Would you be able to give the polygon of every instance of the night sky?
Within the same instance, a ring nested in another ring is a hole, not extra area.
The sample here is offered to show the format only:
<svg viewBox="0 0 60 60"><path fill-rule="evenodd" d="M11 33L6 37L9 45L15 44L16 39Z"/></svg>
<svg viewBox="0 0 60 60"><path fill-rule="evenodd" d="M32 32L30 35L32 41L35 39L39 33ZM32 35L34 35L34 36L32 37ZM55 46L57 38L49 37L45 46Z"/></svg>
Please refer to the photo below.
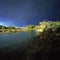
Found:
<svg viewBox="0 0 60 60"><path fill-rule="evenodd" d="M60 0L0 0L0 25L4 25L8 26L12 25L10 26L19 26L24 27L24 26L32 24L36 25L40 22L38 21L47 20L53 20L51 21L59 20L60 18Z"/></svg>

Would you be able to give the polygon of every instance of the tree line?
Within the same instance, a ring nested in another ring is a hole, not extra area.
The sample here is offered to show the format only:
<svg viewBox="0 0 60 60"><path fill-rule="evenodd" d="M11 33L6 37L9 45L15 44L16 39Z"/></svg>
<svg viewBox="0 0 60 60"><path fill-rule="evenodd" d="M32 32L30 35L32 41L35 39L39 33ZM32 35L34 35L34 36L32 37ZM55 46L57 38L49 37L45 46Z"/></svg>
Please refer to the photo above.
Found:
<svg viewBox="0 0 60 60"><path fill-rule="evenodd" d="M30 25L26 26L26 30L33 30L31 29L35 30L39 29L46 30L50 29L54 31L58 31L56 30L60 31L60 21L43 21L38 23L40 24L38 25Z"/></svg>
<svg viewBox="0 0 60 60"><path fill-rule="evenodd" d="M16 31L21 29L22 28L18 27L17 28L13 26L10 26L8 27L0 25L0 32L16 32Z"/></svg>

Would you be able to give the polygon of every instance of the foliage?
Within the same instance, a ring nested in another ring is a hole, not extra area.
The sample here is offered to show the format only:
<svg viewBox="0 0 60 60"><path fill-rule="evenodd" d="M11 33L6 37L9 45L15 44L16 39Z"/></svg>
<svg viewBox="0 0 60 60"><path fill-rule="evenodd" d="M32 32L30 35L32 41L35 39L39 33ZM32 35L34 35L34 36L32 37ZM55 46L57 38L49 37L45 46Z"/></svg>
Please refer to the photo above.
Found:
<svg viewBox="0 0 60 60"><path fill-rule="evenodd" d="M2 26L5 30L6 28L6 27L1 25L0 24L0 29L2 29Z"/></svg>
<svg viewBox="0 0 60 60"><path fill-rule="evenodd" d="M10 25L8 31L11 32L12 27Z"/></svg>
<svg viewBox="0 0 60 60"><path fill-rule="evenodd" d="M16 29L22 29L20 27L16 27Z"/></svg>
<svg viewBox="0 0 60 60"><path fill-rule="evenodd" d="M16 28L12 26L11 27L13 29L14 29ZM9 27L11 26L8 27L5 28L7 29L11 28Z"/></svg>
<svg viewBox="0 0 60 60"><path fill-rule="evenodd" d="M10 26L8 27L0 25L0 32L4 32L8 33L16 31L16 29L21 29L19 28L15 28L14 26Z"/></svg>
<svg viewBox="0 0 60 60"><path fill-rule="evenodd" d="M57 31L59 28L60 30L60 22L58 21L55 22L51 21L46 21L48 22L44 21L39 23L40 24L39 28L40 26L40 29L42 29L46 30L51 28L52 30Z"/></svg>
<svg viewBox="0 0 60 60"><path fill-rule="evenodd" d="M4 26L2 26L2 32L6 31L4 30Z"/></svg>
<svg viewBox="0 0 60 60"><path fill-rule="evenodd" d="M33 25L28 25L27 27L26 25L26 30L32 30L36 27Z"/></svg>

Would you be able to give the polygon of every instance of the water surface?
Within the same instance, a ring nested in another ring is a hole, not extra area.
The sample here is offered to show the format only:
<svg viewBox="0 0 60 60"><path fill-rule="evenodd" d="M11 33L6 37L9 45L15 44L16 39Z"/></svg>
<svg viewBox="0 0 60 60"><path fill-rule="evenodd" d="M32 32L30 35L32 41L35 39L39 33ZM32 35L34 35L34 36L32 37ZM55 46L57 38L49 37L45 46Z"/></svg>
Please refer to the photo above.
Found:
<svg viewBox="0 0 60 60"><path fill-rule="evenodd" d="M28 31L30 32L20 32L8 34L0 34L0 48L10 46L14 45L21 44L28 41L30 39L38 35L37 34L37 33L33 31Z"/></svg>

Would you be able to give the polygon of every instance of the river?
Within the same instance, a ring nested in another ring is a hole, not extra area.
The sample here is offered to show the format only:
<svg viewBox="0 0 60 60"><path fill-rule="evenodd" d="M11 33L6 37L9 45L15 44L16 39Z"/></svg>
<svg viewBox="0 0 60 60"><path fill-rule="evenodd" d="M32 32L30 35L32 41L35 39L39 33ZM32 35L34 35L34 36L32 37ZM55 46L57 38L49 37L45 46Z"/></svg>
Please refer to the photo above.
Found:
<svg viewBox="0 0 60 60"><path fill-rule="evenodd" d="M19 43L21 45L28 41L30 39L38 35L38 33L34 31L30 31L28 32L19 32L8 34L0 34L0 48L2 48L10 46L17 46Z"/></svg>

